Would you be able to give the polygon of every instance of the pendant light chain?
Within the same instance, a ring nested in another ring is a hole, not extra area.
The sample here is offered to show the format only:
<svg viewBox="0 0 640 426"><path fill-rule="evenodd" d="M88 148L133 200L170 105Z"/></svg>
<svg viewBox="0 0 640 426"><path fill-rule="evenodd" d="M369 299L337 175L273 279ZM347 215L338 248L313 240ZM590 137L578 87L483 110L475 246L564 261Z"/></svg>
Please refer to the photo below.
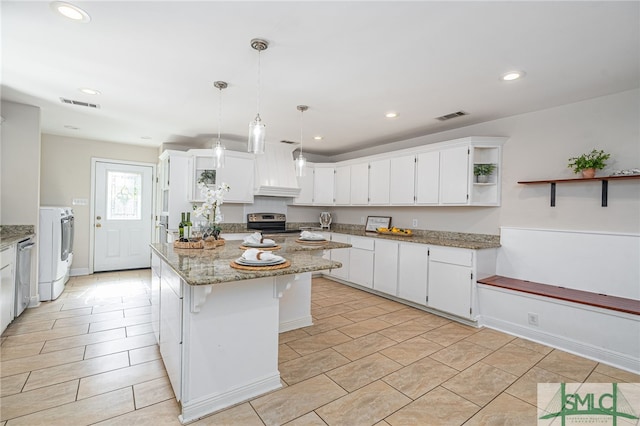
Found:
<svg viewBox="0 0 640 426"><path fill-rule="evenodd" d="M222 113L222 88L220 85L219 90L219 101L218 122L218 137L217 139L219 143L221 139L221 133Z"/></svg>
<svg viewBox="0 0 640 426"><path fill-rule="evenodd" d="M260 62L261 54L261 50L258 50L258 63L257 84L257 98L256 103L257 101L256 108L257 114L259 117L260 105L260 93L261 73L261 60Z"/></svg>
<svg viewBox="0 0 640 426"><path fill-rule="evenodd" d="M300 122L300 155L304 154L303 153L303 118L304 110L306 109L300 108L300 115L301 113Z"/></svg>

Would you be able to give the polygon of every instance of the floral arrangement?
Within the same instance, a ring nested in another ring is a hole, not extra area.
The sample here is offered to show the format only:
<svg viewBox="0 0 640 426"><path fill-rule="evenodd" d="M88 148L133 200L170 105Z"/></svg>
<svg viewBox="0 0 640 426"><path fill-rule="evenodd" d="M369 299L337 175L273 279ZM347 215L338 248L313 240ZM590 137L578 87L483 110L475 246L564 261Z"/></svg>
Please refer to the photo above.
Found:
<svg viewBox="0 0 640 426"><path fill-rule="evenodd" d="M228 184L222 183L215 189L209 187L204 183L199 183L198 186L201 192L202 197L204 201L201 206L194 206L194 216L199 217L204 217L207 222L206 229L202 237L212 236L217 240L220 233L220 228L219 224L222 219L220 207L223 203L225 193L229 191L230 188Z"/></svg>

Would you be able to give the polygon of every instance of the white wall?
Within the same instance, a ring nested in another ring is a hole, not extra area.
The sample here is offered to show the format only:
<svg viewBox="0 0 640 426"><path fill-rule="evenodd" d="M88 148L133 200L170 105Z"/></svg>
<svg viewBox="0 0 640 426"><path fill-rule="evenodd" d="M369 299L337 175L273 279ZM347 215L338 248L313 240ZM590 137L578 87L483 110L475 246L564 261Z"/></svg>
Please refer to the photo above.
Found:
<svg viewBox="0 0 640 426"><path fill-rule="evenodd" d="M607 175L615 169L640 168L640 89L620 93L544 110L515 116L333 157L332 162L470 136L509 136L503 150L502 207L407 207L385 208L329 208L336 222L357 224L368 215L389 215L396 226L411 227L413 218L418 218L420 229L499 234L499 226L513 226L543 228L640 233L640 182L636 180L611 182L609 186L609 207L600 207L600 184L595 182L582 184L558 185L556 207L549 207L549 185L534 186L517 184L518 181L551 178L570 178L575 176L567 166L568 158L587 152L593 148L602 149L613 154L608 167L598 174Z"/></svg>
<svg viewBox="0 0 640 426"><path fill-rule="evenodd" d="M123 160L153 163L158 163L158 148L153 148L58 136L42 134L41 153L43 159L41 167L41 191L40 204L45 205L73 206L75 217L74 257L72 269L89 269L90 205L71 205L74 198L90 199L91 191L91 157L118 160Z"/></svg>

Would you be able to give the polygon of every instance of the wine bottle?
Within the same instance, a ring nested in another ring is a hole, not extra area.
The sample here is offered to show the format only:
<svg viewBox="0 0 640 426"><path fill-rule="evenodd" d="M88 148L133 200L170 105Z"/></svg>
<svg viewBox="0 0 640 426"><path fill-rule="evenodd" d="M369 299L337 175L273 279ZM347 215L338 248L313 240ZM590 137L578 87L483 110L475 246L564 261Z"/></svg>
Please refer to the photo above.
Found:
<svg viewBox="0 0 640 426"><path fill-rule="evenodd" d="M186 212L186 220L184 228L185 234L185 238L190 239L191 237L191 233L192 223L190 217L190 212Z"/></svg>
<svg viewBox="0 0 640 426"><path fill-rule="evenodd" d="M181 214L181 221L178 228L179 230L179 241L183 241L185 237L184 234L184 228L186 220L185 219L185 214L183 211Z"/></svg>

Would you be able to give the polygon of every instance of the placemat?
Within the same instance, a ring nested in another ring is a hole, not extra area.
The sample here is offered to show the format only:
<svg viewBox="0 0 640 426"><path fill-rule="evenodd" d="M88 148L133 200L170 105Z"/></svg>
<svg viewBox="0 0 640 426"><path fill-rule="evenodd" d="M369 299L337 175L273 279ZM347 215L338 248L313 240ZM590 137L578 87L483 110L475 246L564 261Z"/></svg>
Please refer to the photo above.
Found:
<svg viewBox="0 0 640 426"><path fill-rule="evenodd" d="M308 240L304 240L296 239L295 241L301 244L316 245L323 245L329 242L328 240L316 241Z"/></svg>
<svg viewBox="0 0 640 426"><path fill-rule="evenodd" d="M248 266L239 264L234 261L230 262L230 266L235 269L250 271L265 271L282 269L287 268L291 266L291 262L287 259L284 263L276 265L268 266Z"/></svg>
<svg viewBox="0 0 640 426"><path fill-rule="evenodd" d="M245 250L253 248L264 251L271 251L278 250L282 248L280 245L278 245L271 247L248 247L240 244L239 249Z"/></svg>

